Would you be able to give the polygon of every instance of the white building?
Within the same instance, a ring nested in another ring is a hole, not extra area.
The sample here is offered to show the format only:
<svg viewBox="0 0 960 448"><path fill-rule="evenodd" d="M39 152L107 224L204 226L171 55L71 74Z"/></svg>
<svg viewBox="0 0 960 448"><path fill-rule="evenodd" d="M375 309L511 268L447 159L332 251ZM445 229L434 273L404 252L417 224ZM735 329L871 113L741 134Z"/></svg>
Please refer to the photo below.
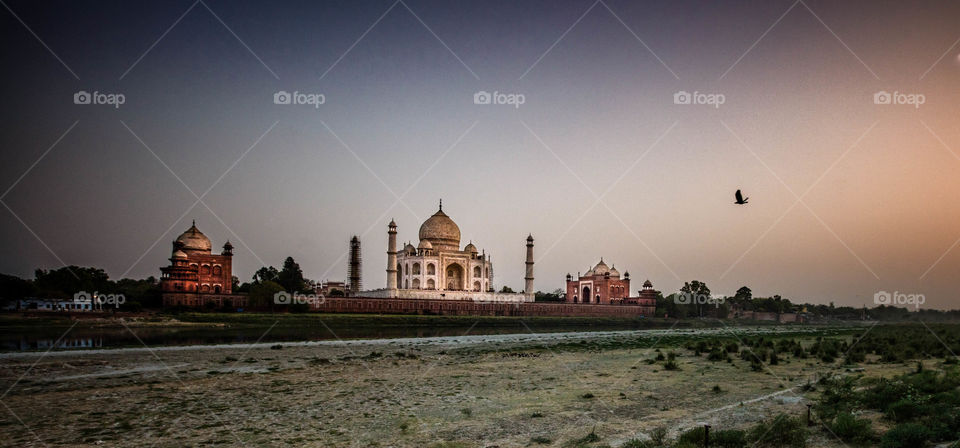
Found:
<svg viewBox="0 0 960 448"><path fill-rule="evenodd" d="M387 288L363 292L361 296L376 297L506 302L532 302L534 297L533 284L533 239L530 235L527 240L527 264L526 287L522 293L496 293L493 281L493 266L489 255L481 251L471 242L460 250L461 233L456 223L442 211L442 201L440 209L423 223L419 230L419 243L416 247L408 243L398 252L396 242L397 226L394 221L390 221L388 237Z"/></svg>

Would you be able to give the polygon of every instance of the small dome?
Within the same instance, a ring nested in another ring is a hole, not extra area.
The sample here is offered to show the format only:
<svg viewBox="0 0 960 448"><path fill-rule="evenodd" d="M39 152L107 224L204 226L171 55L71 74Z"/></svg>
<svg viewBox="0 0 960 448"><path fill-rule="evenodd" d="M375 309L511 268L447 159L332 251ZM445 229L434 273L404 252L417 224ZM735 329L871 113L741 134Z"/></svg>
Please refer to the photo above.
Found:
<svg viewBox="0 0 960 448"><path fill-rule="evenodd" d="M643 287L646 288L652 288L653 286L650 280L646 280L643 284Z"/></svg>
<svg viewBox="0 0 960 448"><path fill-rule="evenodd" d="M474 254L478 253L478 249L472 242L467 244L464 248L464 252L472 253Z"/></svg>
<svg viewBox="0 0 960 448"><path fill-rule="evenodd" d="M199 230L194 223L189 229L182 234L175 240L175 244L182 250L190 250L211 252L212 245L209 239L201 232Z"/></svg>
<svg viewBox="0 0 960 448"><path fill-rule="evenodd" d="M181 250L177 250L173 253L172 258L183 259L189 258L187 254Z"/></svg>
<svg viewBox="0 0 960 448"><path fill-rule="evenodd" d="M404 252L415 252L416 250L416 249L413 245L408 242L404 247Z"/></svg>
<svg viewBox="0 0 960 448"><path fill-rule="evenodd" d="M433 246L429 241L425 240L421 240L418 246L419 249L424 249L428 250L433 249Z"/></svg>
<svg viewBox="0 0 960 448"><path fill-rule="evenodd" d="M614 266L610 269L609 273L611 277L618 277L620 276L620 272Z"/></svg>

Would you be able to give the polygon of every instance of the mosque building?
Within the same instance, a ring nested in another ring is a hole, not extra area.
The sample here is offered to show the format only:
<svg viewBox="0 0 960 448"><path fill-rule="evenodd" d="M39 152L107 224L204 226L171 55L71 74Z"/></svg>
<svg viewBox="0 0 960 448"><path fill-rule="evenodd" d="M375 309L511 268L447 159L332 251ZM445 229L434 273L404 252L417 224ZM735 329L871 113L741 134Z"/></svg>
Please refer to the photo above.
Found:
<svg viewBox="0 0 960 448"><path fill-rule="evenodd" d="M652 283L648 280L644 282L637 296L630 296L630 273L625 271L622 275L614 266L609 266L601 259L597 264L581 276L578 272L578 277L575 281L572 275L566 274L566 303L593 304L610 304L637 305L650 307L649 315L653 315L659 292L653 289Z"/></svg>
<svg viewBox="0 0 960 448"><path fill-rule="evenodd" d="M520 293L496 293L493 280L494 272L490 254L479 250L471 241L460 249L461 235L459 227L442 209L442 201L439 210L420 225L417 247L408 242L401 250L397 250L397 225L393 220L388 225L387 288L359 293L365 297L400 298L445 300L462 300L504 302L530 302L534 301L533 278L533 236L527 236L527 251L525 283L524 291Z"/></svg>
<svg viewBox="0 0 960 448"><path fill-rule="evenodd" d="M224 244L222 254L212 254L212 242L196 227L195 221L192 226L183 233L173 242L172 255L170 259L171 265L161 268L160 284L164 306L187 306L192 307L203 306L211 303L218 307L244 306L247 297L232 294L232 254L233 247L229 241Z"/></svg>

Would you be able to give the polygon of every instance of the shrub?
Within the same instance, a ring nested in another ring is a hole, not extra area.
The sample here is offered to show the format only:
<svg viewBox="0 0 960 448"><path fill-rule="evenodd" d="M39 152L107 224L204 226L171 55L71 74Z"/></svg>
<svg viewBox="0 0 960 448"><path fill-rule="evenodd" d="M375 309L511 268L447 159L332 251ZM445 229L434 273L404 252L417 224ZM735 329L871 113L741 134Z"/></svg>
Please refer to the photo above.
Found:
<svg viewBox="0 0 960 448"><path fill-rule="evenodd" d="M674 371L679 370L679 366L678 365L674 360L669 360L671 361L667 361L664 365L664 369L670 371Z"/></svg>
<svg viewBox="0 0 960 448"><path fill-rule="evenodd" d="M547 445L552 443L551 439L548 438L543 436L537 436L532 438L531 437L531 442L534 443L539 444L543 444Z"/></svg>
<svg viewBox="0 0 960 448"><path fill-rule="evenodd" d="M874 440L875 436L871 426L871 422L866 419L859 419L848 412L841 412L830 425L831 431L838 437L845 442L860 444L866 443Z"/></svg>
<svg viewBox="0 0 960 448"><path fill-rule="evenodd" d="M699 426L684 432L680 434L677 440L678 444L690 444L696 446L703 446L705 437L705 429L703 426Z"/></svg>
<svg viewBox="0 0 960 448"><path fill-rule="evenodd" d="M855 364L865 362L865 355L862 351L854 350L846 354L845 361L846 364Z"/></svg>
<svg viewBox="0 0 960 448"><path fill-rule="evenodd" d="M799 418L795 418L785 414L780 414L772 419L758 424L750 431L749 440L753 442L758 446L775 447L782 447L786 446L795 447L804 447L806 442L806 430L804 425Z"/></svg>
<svg viewBox="0 0 960 448"><path fill-rule="evenodd" d="M881 439L881 448L912 448L924 446L930 437L928 430L922 425L914 423L905 423L897 426L888 431Z"/></svg>
<svg viewBox="0 0 960 448"><path fill-rule="evenodd" d="M913 419L919 416L920 412L920 407L912 400L908 398L905 398L891 404L890 404L886 411L886 415L893 420L897 422L905 422Z"/></svg>
<svg viewBox="0 0 960 448"><path fill-rule="evenodd" d="M655 446L661 446L665 445L666 441L667 432L667 428L663 426L659 426L650 431L649 435L651 439L651 443Z"/></svg>
<svg viewBox="0 0 960 448"><path fill-rule="evenodd" d="M737 430L722 430L710 435L711 445L723 448L742 448L747 446L746 433L745 431Z"/></svg>
<svg viewBox="0 0 960 448"><path fill-rule="evenodd" d="M708 357L708 361L725 361L728 357L726 352L718 348L711 351Z"/></svg>
<svg viewBox="0 0 960 448"><path fill-rule="evenodd" d="M747 446L746 434L744 431L734 430L724 430L720 431L712 431L710 434L710 446L725 448L741 448ZM705 429L702 425L682 433L678 438L678 446L687 446L700 447L704 446L705 438Z"/></svg>

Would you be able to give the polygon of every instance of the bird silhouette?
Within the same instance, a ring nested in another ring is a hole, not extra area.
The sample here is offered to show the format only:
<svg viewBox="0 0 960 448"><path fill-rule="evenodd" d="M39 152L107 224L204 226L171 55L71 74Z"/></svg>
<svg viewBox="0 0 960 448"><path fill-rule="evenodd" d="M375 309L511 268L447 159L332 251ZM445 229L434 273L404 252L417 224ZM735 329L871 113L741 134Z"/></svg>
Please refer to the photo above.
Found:
<svg viewBox="0 0 960 448"><path fill-rule="evenodd" d="M748 202L749 197L745 198L743 196L741 192L742 191L738 189L735 194L735 200L736 198L735 204L741 205L749 203Z"/></svg>

